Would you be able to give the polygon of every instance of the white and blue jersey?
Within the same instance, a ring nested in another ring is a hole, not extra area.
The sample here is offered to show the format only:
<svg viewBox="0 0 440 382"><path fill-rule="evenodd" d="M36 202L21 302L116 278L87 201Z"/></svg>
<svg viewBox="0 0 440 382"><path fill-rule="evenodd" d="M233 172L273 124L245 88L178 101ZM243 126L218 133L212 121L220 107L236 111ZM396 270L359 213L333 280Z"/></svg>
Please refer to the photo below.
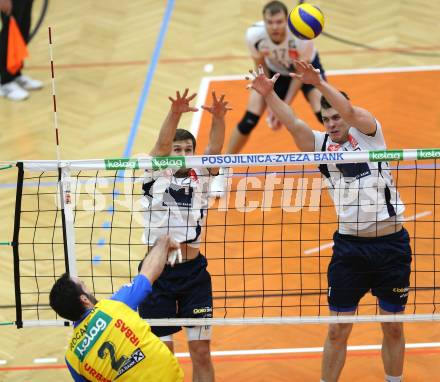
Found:
<svg viewBox="0 0 440 382"><path fill-rule="evenodd" d="M246 36L246 42L249 50L253 58L258 59L263 57L268 68L275 73L279 73L284 76L288 76L290 72L294 71L294 61L299 59L309 62L313 62L317 54L313 41L309 40L300 40L294 36L286 25L286 38L280 43L274 43L268 34L263 20L252 25L247 31Z"/></svg>
<svg viewBox="0 0 440 382"><path fill-rule="evenodd" d="M142 205L145 211L144 216L145 231L142 238L144 243L152 246L160 235L168 234L180 243L185 243L197 249L200 245L200 237L208 203L208 192L210 175L208 169L191 169L187 177L175 177L175 170L168 169L155 171L151 170L146 170L143 187L144 195L142 199Z"/></svg>
<svg viewBox="0 0 440 382"><path fill-rule="evenodd" d="M387 222L391 225L403 221L404 206L395 187L388 162L369 162L367 163L346 163L321 165L320 170L326 180L329 192L334 202L339 222L338 233L355 235L361 231L368 232L377 230L378 223L384 223L380 226L385 229ZM365 135L356 128L350 127L348 141L342 144L337 143L332 141L327 133L313 131L315 138L315 151L347 151L370 150L387 150L380 122L376 121L377 128L374 136Z"/></svg>

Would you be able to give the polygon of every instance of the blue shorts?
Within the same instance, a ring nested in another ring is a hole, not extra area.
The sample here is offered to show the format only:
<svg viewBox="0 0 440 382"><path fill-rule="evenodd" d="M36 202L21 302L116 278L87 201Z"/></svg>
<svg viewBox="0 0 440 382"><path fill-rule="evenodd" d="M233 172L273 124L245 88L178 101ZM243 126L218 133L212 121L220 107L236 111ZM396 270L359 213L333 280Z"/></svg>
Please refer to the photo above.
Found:
<svg viewBox="0 0 440 382"><path fill-rule="evenodd" d="M156 319L165 318L211 318L213 309L211 277L207 269L207 260L203 255L199 254L195 259L173 266L166 266L160 277L154 282L152 291L144 302L139 307L139 313L142 318L152 318ZM152 326L152 332L159 337L170 335L181 330L181 326Z"/></svg>
<svg viewBox="0 0 440 382"><path fill-rule="evenodd" d="M412 257L408 232L404 229L393 234L375 238L364 238L336 233L334 235L333 255L328 268L328 302L331 310L339 312L348 312L355 311L361 298L370 290L379 299L379 306L385 311L395 313L403 311L407 301L410 282L411 263Z"/></svg>
<svg viewBox="0 0 440 382"><path fill-rule="evenodd" d="M292 78L288 76L281 75L275 83L274 88L275 93L283 100L284 100L291 82ZM315 69L319 69L324 80L326 80L325 72L320 61L319 54L317 53L312 63L311 63ZM301 90L305 98L308 99L308 95L311 90L315 88L313 85L307 84L302 84ZM270 78L276 73L269 70Z"/></svg>

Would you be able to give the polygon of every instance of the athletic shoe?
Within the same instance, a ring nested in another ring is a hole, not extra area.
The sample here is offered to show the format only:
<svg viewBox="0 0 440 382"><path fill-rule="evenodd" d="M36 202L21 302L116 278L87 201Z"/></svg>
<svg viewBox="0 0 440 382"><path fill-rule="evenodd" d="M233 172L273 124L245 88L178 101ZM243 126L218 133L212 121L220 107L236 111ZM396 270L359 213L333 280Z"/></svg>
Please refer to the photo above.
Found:
<svg viewBox="0 0 440 382"><path fill-rule="evenodd" d="M0 96L1 96L13 101L20 101L24 100L29 97L29 93L15 82L14 81L8 83L1 86L0 87Z"/></svg>
<svg viewBox="0 0 440 382"><path fill-rule="evenodd" d="M43 83L41 81L37 80L25 75L21 75L15 79L15 82L19 85L24 89L29 90L37 90L42 88L43 87Z"/></svg>

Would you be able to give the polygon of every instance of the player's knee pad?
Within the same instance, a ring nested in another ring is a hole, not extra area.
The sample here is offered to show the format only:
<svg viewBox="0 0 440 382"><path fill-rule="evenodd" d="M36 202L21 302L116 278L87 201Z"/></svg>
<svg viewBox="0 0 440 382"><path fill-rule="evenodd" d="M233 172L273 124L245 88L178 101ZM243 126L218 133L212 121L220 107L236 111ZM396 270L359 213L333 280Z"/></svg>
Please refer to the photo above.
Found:
<svg viewBox="0 0 440 382"><path fill-rule="evenodd" d="M322 117L321 112L315 112L315 115L318 120L322 125L323 123L323 121Z"/></svg>
<svg viewBox="0 0 440 382"><path fill-rule="evenodd" d="M248 135L254 128L257 124L259 120L260 116L248 111L247 110L244 116L237 126L238 130L244 135Z"/></svg>
<svg viewBox="0 0 440 382"><path fill-rule="evenodd" d="M187 327L185 328L187 337L187 341L206 340L210 340L211 338L212 330L212 326L196 326L192 327Z"/></svg>

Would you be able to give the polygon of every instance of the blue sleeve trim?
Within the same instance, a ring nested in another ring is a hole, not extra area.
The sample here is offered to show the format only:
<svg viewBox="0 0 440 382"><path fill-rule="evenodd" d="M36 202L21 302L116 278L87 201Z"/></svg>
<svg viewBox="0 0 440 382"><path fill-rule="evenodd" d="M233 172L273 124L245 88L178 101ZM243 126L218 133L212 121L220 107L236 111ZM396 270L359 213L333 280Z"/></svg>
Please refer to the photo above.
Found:
<svg viewBox="0 0 440 382"><path fill-rule="evenodd" d="M112 295L110 299L113 300L122 302L129 306L132 310L137 311L138 307L152 291L152 287L149 281L145 275L139 274L133 279L132 283L122 286L117 292Z"/></svg>
<svg viewBox="0 0 440 382"><path fill-rule="evenodd" d="M73 379L76 382L90 382L90 381L86 379L75 371L75 369L71 366L67 360L66 358L65 361Z"/></svg>

